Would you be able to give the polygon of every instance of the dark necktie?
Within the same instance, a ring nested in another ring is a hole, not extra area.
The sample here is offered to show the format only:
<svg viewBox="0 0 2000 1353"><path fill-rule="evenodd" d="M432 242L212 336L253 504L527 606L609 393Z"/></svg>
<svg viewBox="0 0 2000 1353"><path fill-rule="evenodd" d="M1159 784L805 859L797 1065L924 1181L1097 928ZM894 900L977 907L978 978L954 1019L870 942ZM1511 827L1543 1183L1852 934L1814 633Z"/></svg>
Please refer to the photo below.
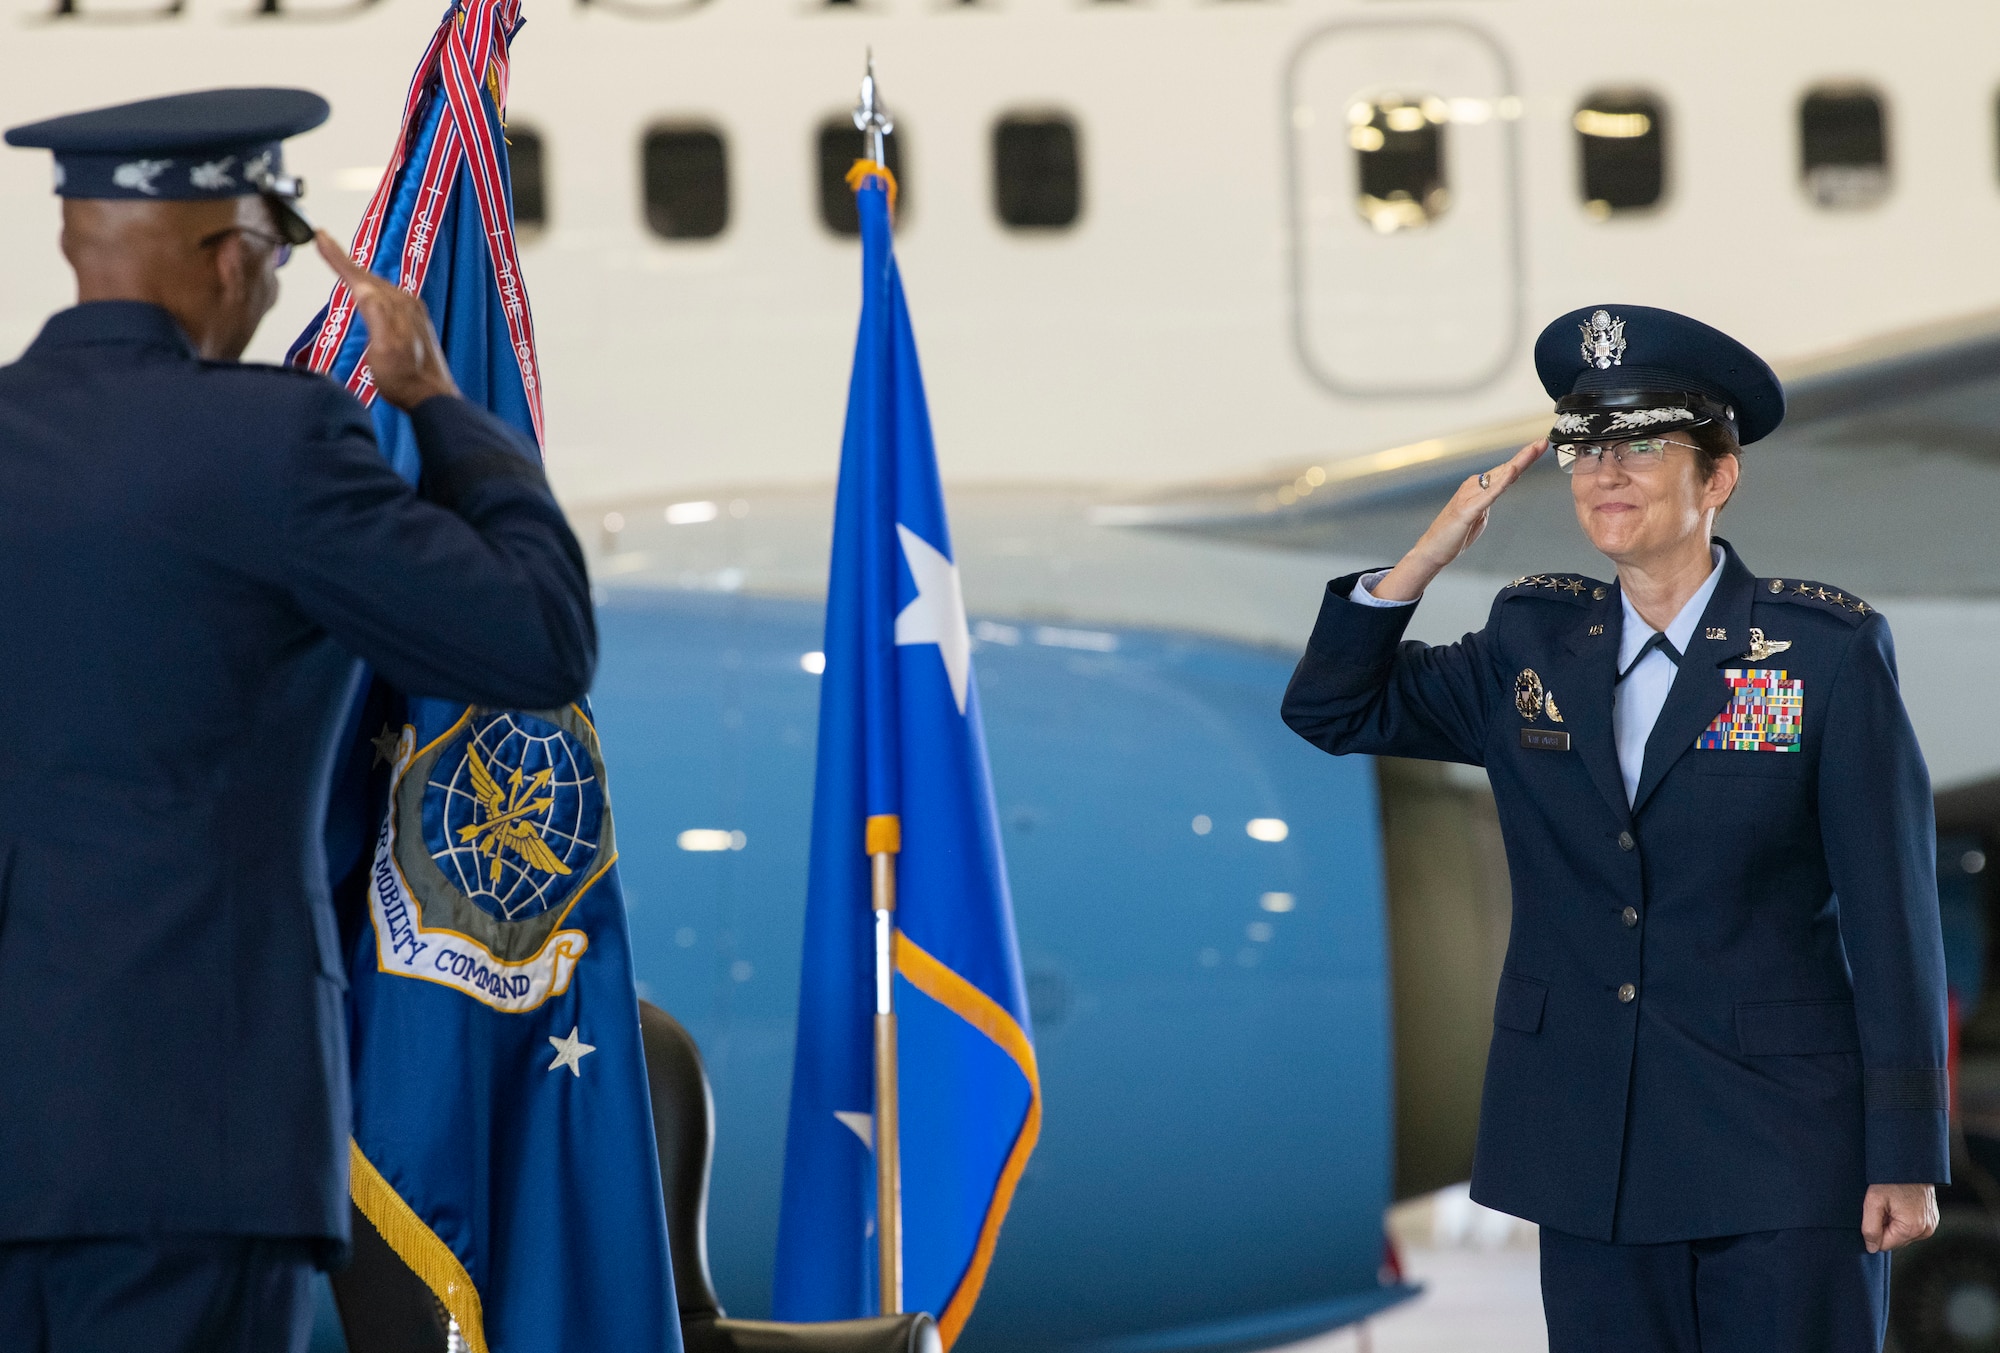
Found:
<svg viewBox="0 0 2000 1353"><path fill-rule="evenodd" d="M1618 676L1617 681L1622 683L1650 653L1656 650L1663 653L1677 668L1682 656L1663 632L1656 632L1642 647L1631 663Z"/></svg>

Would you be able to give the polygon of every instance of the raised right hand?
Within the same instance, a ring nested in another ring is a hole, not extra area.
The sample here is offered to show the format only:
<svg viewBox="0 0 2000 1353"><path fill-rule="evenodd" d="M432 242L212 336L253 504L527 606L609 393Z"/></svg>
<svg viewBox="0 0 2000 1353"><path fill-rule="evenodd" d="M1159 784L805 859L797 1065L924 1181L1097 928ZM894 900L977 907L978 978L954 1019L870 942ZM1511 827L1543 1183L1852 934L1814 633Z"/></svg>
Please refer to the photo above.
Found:
<svg viewBox="0 0 2000 1353"><path fill-rule="evenodd" d="M320 256L347 286L369 332L365 360L380 395L398 408L409 410L433 396L459 394L422 299L361 268L325 230L317 232L315 242Z"/></svg>
<svg viewBox="0 0 2000 1353"><path fill-rule="evenodd" d="M1409 552L1373 589L1374 596L1386 601L1414 601L1437 575L1474 543L1486 527L1491 506L1549 447L1547 438L1527 444L1506 463L1486 472L1483 488L1478 474L1467 478Z"/></svg>

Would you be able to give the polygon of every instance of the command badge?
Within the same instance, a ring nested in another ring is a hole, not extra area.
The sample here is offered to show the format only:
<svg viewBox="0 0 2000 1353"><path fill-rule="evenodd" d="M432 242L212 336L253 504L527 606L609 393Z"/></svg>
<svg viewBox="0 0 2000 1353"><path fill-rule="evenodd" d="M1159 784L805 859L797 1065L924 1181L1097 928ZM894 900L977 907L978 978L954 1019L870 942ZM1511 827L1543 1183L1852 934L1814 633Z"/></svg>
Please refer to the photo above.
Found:
<svg viewBox="0 0 2000 1353"><path fill-rule="evenodd" d="M1515 705L1522 717L1532 722L1542 708L1544 692L1540 678L1533 669L1523 669L1515 682Z"/></svg>
<svg viewBox="0 0 2000 1353"><path fill-rule="evenodd" d="M1725 669L1723 675L1733 698L1695 742L1699 750L1795 752L1800 749L1803 706L1803 679L1792 679L1784 669Z"/></svg>
<svg viewBox="0 0 2000 1353"><path fill-rule="evenodd" d="M596 732L579 707L533 713L472 708L420 750L410 727L404 730L369 888L382 969L451 986L499 1010L526 1011L565 991L589 937L562 924L579 897L607 871L616 856Z"/></svg>

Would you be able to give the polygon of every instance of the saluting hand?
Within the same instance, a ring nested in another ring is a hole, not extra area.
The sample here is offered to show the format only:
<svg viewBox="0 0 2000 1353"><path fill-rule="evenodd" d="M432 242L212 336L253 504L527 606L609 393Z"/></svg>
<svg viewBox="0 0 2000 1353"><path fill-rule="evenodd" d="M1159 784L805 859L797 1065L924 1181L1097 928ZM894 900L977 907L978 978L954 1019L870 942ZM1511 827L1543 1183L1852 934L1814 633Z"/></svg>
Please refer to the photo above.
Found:
<svg viewBox="0 0 2000 1353"><path fill-rule="evenodd" d="M316 233L315 243L322 258L348 288L366 326L368 337L365 359L381 396L397 407L408 411L433 396L459 394L422 299L361 268L325 230Z"/></svg>
<svg viewBox="0 0 2000 1353"><path fill-rule="evenodd" d="M1467 478L1414 546L1393 569L1374 586L1373 595L1385 601L1411 601L1420 596L1437 574L1468 549L1485 529L1492 504L1547 450L1548 440L1544 438L1528 444L1505 463L1485 473Z"/></svg>

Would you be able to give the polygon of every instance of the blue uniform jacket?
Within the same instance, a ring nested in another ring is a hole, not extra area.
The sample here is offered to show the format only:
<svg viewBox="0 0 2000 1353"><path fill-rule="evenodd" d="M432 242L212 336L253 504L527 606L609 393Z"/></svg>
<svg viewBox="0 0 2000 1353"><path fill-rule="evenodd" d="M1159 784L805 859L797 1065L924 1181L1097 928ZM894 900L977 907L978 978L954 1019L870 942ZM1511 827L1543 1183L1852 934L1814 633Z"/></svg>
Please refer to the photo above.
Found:
<svg viewBox="0 0 2000 1353"><path fill-rule="evenodd" d="M459 399L433 398L413 415L424 465L421 495L389 469L360 404L326 379L274 367L201 362L167 311L135 302L96 302L56 314L18 363L0 369L0 572L6 600L0 633L0 1089L0 1241L174 1232L345 1239L349 1110L342 974L323 843L329 772L363 659L403 690L511 707L554 707L583 694L594 665L595 635L582 556L529 450L499 421Z"/></svg>
<svg viewBox="0 0 2000 1353"><path fill-rule="evenodd" d="M1497 998L1474 1166L1473 1196L1486 1205L1579 1236L1624 1242L1663 1242L1794 1227L1857 1227L1866 1184L1948 1180L1945 996L1929 778L1900 697L1888 624L1864 602L1799 578L1755 578L1727 546L1724 570L1648 742L1635 804L1628 808L1613 741L1612 709L1622 612L1618 586L1564 575L1523 578L1499 593L1484 629L1446 647L1398 642L1414 608L1372 609L1347 600L1358 575L1334 581L1283 704L1286 723L1321 748L1483 765L1494 791L1512 878L1513 926ZM1735 718L1735 741L1787 746L1785 715L1753 707L1802 694L1793 750L1745 750L1711 725ZM1753 659L1756 634L1781 650Z"/></svg>

